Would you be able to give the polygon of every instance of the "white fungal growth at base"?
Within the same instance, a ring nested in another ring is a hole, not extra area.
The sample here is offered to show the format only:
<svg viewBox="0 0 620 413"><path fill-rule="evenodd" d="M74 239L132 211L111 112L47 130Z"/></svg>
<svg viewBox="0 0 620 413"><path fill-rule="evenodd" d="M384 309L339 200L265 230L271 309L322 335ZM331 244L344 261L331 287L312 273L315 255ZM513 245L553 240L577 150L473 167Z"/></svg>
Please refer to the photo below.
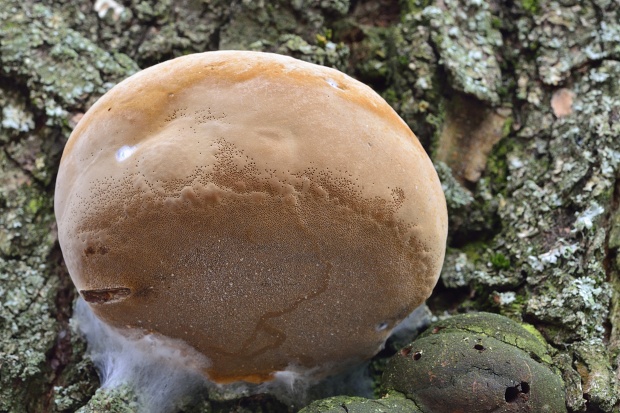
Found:
<svg viewBox="0 0 620 413"><path fill-rule="evenodd" d="M205 379L197 370L208 366L208 361L188 346L178 341L161 338L150 334L145 335L138 332L125 331L121 332L110 327L98 319L87 304L80 298L77 303L72 321L88 341L88 353L98 370L102 389L112 389L127 385L135 391L140 408L139 412L161 413L174 411L194 396L205 386Z"/></svg>
<svg viewBox="0 0 620 413"><path fill-rule="evenodd" d="M199 372L210 365L208 359L181 341L132 330L117 330L107 325L96 317L87 303L81 297L76 304L72 324L85 338L88 344L87 352L98 370L101 381L101 388L109 390L130 387L137 396L138 413L163 413L174 412L208 392L210 398L214 400L228 400L263 393L268 393L296 410L316 399L345 394L373 398L372 380L369 373L369 362L360 363L341 373L319 381L314 374L326 366L310 369L291 366L284 371L275 373L274 380L261 384L236 383L224 385L211 382ZM412 322L408 316L407 326L412 327Z"/></svg>
<svg viewBox="0 0 620 413"><path fill-rule="evenodd" d="M116 159L118 162L122 162L128 158L137 150L137 146L129 146L125 145L118 149L116 153Z"/></svg>
<svg viewBox="0 0 620 413"><path fill-rule="evenodd" d="M220 385L213 383L208 383L209 397L214 400L229 400L264 393L271 394L294 411L298 410L316 400L338 395L361 396L359 397L373 398L373 381L369 372L369 362L364 362L353 366L339 374L331 376L319 381L313 375L321 368L311 369L305 369L290 365L286 370L275 373L272 381L261 384L236 383L224 385Z"/></svg>
<svg viewBox="0 0 620 413"><path fill-rule="evenodd" d="M125 7L114 0L97 0L94 5L94 9L98 14L99 18L104 18L108 10L113 9L113 18L115 21L119 19L120 16L125 9Z"/></svg>

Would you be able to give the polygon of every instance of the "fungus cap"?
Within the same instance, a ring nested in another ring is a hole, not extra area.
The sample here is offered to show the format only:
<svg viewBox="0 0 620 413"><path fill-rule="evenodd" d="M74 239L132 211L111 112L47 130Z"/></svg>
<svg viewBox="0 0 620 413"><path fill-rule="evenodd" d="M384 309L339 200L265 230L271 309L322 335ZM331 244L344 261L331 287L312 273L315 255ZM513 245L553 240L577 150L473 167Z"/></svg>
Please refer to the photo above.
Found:
<svg viewBox="0 0 620 413"><path fill-rule="evenodd" d="M235 51L220 51L184 56L141 71L112 88L84 115L66 144L56 183L55 208L62 253L74 283L97 316L113 327L138 329L185 342L210 360L205 372L214 382L269 381L276 372L291 368L314 369L325 375L342 365L374 356L394 326L430 295L442 266L447 230L447 215L444 196L435 169L414 134L382 98L368 87L338 71L275 54Z"/></svg>

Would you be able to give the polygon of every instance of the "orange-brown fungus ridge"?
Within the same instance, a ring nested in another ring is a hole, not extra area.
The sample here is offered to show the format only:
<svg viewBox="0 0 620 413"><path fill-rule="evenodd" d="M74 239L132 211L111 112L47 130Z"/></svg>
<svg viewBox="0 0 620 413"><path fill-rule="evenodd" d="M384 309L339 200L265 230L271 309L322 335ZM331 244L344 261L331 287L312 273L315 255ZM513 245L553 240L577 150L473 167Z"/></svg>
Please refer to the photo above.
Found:
<svg viewBox="0 0 620 413"><path fill-rule="evenodd" d="M288 368L307 369L326 375L342 366L372 357L380 349L392 328L430 295L442 266L447 230L447 211L440 183L431 162L413 133L384 100L368 87L338 71L278 55L253 52L228 51L197 54L174 59L139 72L114 87L84 115L66 145L59 170L55 198L60 243L68 269L77 288L97 316L113 327L138 329L185 342L210 360L203 373L218 383L238 381L261 382Z"/></svg>

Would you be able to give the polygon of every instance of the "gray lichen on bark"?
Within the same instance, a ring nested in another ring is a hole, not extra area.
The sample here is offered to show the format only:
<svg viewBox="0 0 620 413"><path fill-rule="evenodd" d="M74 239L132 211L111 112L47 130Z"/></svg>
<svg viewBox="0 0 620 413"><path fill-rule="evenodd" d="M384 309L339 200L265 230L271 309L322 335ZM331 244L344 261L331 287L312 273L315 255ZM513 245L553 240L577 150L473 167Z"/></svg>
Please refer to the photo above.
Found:
<svg viewBox="0 0 620 413"><path fill-rule="evenodd" d="M83 112L111 86L141 68L188 53L234 47L277 52L344 70L377 89L409 124L433 156L443 183L450 211L450 242L441 284L429 304L436 313L486 309L532 323L558 351L555 358L566 385L569 412L618 411L618 369L620 349L620 254L618 176L620 158L620 11L613 0L551 1L525 0L510 2L472 0L344 1L303 0L264 2L193 0L153 2L136 0L118 1L108 11L95 10L92 2L0 0L0 166L0 411L75 411L92 397L98 384L92 364L83 356L85 345L69 324L74 295L56 241L52 199L55 173L64 143ZM131 395L98 393L84 411L117 405L120 412L131 407ZM194 411L226 409L206 402Z"/></svg>
<svg viewBox="0 0 620 413"><path fill-rule="evenodd" d="M81 360L85 345L71 331L68 322L73 294L73 289L61 264L57 246L52 201L53 181L62 149L74 121L91 97L101 94L137 68L127 57L106 52L67 26L64 18L45 5L6 1L0 6L0 57L2 64L0 75L0 103L2 107L0 138L3 148L0 157L2 168L0 192L0 225L2 229L0 236L0 295L2 302L0 309L0 410L13 412L30 411L61 411L76 408L87 401L97 382L93 367Z"/></svg>

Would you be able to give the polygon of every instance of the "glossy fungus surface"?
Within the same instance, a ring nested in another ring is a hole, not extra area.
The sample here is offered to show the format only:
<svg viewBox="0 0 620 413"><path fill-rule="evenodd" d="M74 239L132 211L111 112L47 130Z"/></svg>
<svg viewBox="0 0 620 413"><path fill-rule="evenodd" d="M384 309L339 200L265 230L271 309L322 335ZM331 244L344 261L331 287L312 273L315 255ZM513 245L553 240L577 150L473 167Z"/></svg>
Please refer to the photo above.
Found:
<svg viewBox="0 0 620 413"><path fill-rule="evenodd" d="M307 369L324 375L348 363L371 357L379 350L392 328L428 296L435 285L443 259L447 229L445 200L434 168L414 134L388 105L368 87L337 71L274 54L228 51L184 56L144 70L115 86L86 113L66 144L57 180L55 206L62 252L74 283L97 316L113 327L137 329L185 342L210 360L204 373L217 382L270 380L274 373L288 369Z"/></svg>

